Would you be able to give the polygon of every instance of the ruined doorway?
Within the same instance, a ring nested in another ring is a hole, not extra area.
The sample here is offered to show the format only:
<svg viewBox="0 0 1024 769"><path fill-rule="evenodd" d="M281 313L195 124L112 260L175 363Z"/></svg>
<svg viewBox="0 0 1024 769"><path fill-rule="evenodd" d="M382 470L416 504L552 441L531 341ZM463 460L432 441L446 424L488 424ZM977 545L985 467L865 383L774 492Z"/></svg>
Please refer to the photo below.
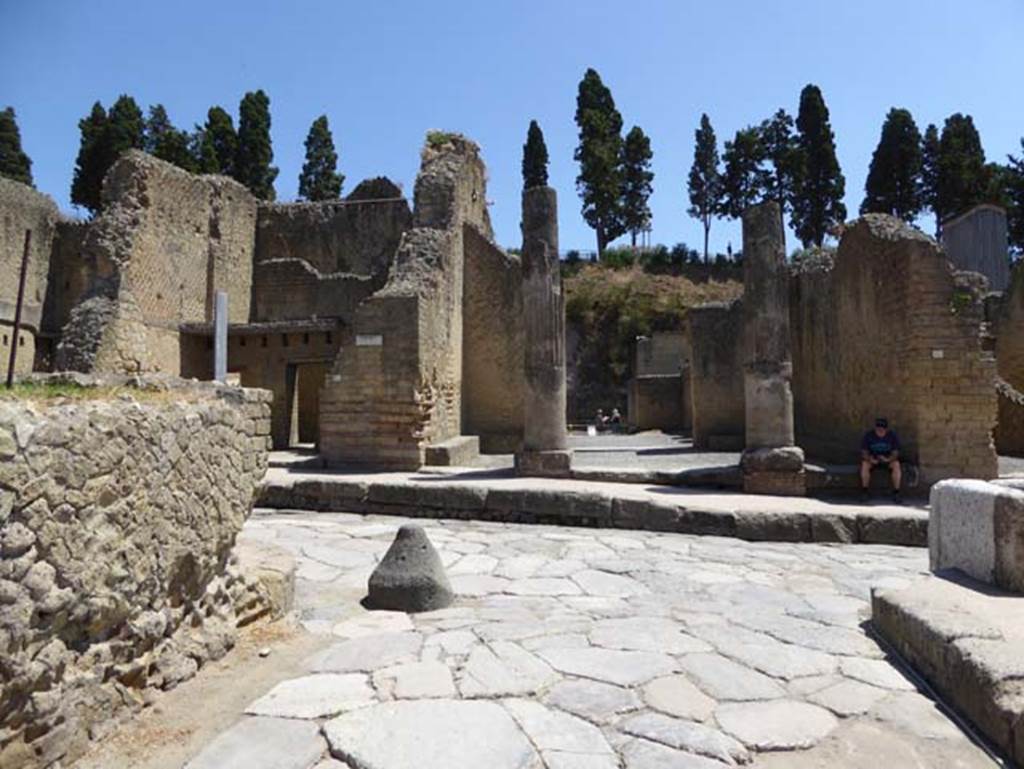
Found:
<svg viewBox="0 0 1024 769"><path fill-rule="evenodd" d="M291 404L291 434L290 445L308 445L319 446L319 411L320 391L324 383L329 364L325 362L310 362L306 363L289 364L286 376Z"/></svg>

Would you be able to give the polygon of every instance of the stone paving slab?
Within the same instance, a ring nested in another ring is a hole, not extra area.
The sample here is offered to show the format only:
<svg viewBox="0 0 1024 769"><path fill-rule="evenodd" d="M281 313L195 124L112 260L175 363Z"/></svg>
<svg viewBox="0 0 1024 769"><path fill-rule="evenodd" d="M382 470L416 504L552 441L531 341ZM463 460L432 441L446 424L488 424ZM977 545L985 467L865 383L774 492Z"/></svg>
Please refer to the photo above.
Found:
<svg viewBox="0 0 1024 769"><path fill-rule="evenodd" d="M186 764L185 769L224 769L228 767L244 767L248 769L307 769L317 763L324 751L325 743L317 724L312 721L283 718L246 717L221 734L198 755Z"/></svg>
<svg viewBox="0 0 1024 769"><path fill-rule="evenodd" d="M929 576L904 589L876 590L872 596L873 620L879 631L909 663L996 745L1018 763L1024 764L1024 596L1005 592L952 571L944 575ZM879 671L870 672L854 668L849 671L860 679L873 678L872 684L886 681Z"/></svg>
<svg viewBox="0 0 1024 769"><path fill-rule="evenodd" d="M375 473L350 473L271 467L260 492L259 504L271 508L316 511L343 510L349 512L435 518L439 517L529 523L551 523L738 537L750 541L873 543L925 546L927 542L928 511L921 505L857 504L806 497L755 496L734 492L711 492L677 487L563 479L518 478L502 472L464 470Z"/></svg>
<svg viewBox="0 0 1024 769"><path fill-rule="evenodd" d="M992 762L886 660L885 653L862 628L870 613L870 585L909 586L926 574L927 554L919 548L757 542L656 532L449 520L422 521L429 537L452 572L467 563L467 577L494 581L470 585L448 609L411 615L367 612L360 604L368 575L405 519L337 513L290 513L258 509L240 538L272 542L295 553L299 566L296 595L298 618L315 633L335 634L336 646L308 660L308 669L332 668L320 675L354 676L369 687L372 701L338 716L294 720L322 731L335 761L352 769L403 769L407 767L529 767L539 769L720 769L746 761L755 769L783 752L794 766L864 767L845 756L865 743L897 755L942 756L942 760L891 765L980 769ZM373 563L327 579L302 564L340 560L353 553L367 554ZM561 578L581 587L577 594L556 588L526 595L514 588L516 581ZM281 690L295 696L307 688L311 703L334 694L297 677ZM593 583L593 573L625 579L629 585ZM829 759L797 764L796 756L822 753ZM327 758L319 754L301 769Z"/></svg>

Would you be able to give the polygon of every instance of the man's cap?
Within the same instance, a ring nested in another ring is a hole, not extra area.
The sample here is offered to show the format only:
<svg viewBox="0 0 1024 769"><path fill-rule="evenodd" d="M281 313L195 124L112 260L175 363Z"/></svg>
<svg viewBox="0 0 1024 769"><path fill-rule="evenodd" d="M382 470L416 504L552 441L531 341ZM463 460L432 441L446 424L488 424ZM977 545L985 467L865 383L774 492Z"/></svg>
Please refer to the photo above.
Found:
<svg viewBox="0 0 1024 769"><path fill-rule="evenodd" d="M878 417L875 421L875 426L877 427L888 428L888 422L887 418L882 417Z"/></svg>

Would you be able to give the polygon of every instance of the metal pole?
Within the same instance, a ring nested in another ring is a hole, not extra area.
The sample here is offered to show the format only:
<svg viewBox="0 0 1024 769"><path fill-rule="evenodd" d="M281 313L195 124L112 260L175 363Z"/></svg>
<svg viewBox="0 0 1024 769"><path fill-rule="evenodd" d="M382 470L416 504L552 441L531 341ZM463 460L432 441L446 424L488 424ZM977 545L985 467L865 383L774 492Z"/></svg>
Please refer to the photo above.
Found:
<svg viewBox="0 0 1024 769"><path fill-rule="evenodd" d="M227 304L228 300L227 293L223 291L217 291L215 295L214 322L214 379L219 382L226 383L227 375Z"/></svg>
<svg viewBox="0 0 1024 769"><path fill-rule="evenodd" d="M9 389L13 387L13 383L16 360L20 331L22 307L23 303L31 241L31 230L26 230L25 236L23 256L21 264L19 283L13 327L13 335L9 359L9 364L5 386Z"/></svg>

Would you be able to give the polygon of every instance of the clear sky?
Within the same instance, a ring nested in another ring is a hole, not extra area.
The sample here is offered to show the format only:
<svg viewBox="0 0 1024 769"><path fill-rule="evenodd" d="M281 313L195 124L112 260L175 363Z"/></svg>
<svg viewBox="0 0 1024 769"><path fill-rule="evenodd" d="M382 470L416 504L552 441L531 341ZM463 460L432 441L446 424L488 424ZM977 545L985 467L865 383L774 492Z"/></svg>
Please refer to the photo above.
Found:
<svg viewBox="0 0 1024 769"><path fill-rule="evenodd" d="M143 108L161 101L178 127L204 121L208 106L219 103L236 116L243 92L263 88L270 97L278 199L294 200L308 126L320 113L328 114L348 192L365 176L388 175L411 193L424 133L433 128L463 132L480 143L489 170L492 217L500 244L518 245L521 146L531 117L541 122L551 157L551 181L560 194L561 248L594 249L594 236L580 216L572 154L578 139L573 119L577 85L586 67L595 67L612 91L626 128L639 124L651 138L654 154L653 241L701 246L701 225L686 215L685 180L693 154L693 133L702 112L708 112L721 143L739 128L765 118L781 106L795 113L800 89L810 81L821 87L831 114L852 217L860 205L867 168L885 114L892 105L910 108L921 129L959 110L973 115L989 159L1004 162L1007 152L1019 153L1024 129L1024 2L1020 0L624 0L532 0L334 1L194 0L155 3L142 0L0 0L0 106L14 105L37 185L69 211L69 186L79 139L77 122L98 98L108 108L121 92L133 95ZM712 228L712 249L741 242L738 224L719 220Z"/></svg>

